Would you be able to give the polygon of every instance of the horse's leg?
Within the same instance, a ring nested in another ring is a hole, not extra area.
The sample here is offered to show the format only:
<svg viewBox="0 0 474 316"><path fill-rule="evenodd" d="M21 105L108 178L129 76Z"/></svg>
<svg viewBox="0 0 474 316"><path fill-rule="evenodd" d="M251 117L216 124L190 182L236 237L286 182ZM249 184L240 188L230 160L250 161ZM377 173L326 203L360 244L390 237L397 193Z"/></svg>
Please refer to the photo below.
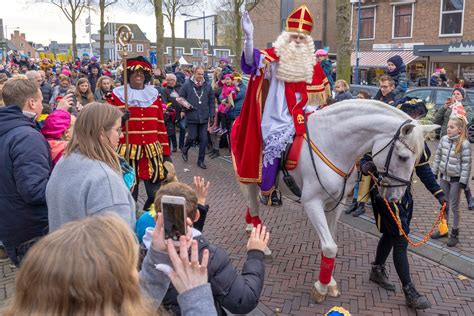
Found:
<svg viewBox="0 0 474 316"><path fill-rule="evenodd" d="M333 211L329 212L325 212L329 230L334 241L336 241L336 235L337 223L344 208L344 206L340 204L340 205L336 207ZM335 280L331 275L331 280L328 286L328 290L327 295L331 297L339 297L340 293Z"/></svg>
<svg viewBox="0 0 474 316"><path fill-rule="evenodd" d="M322 202L321 200L314 198L304 203L304 206L309 218L316 230L320 239L322 251L322 255L319 278L317 282L313 285L312 296L317 303L320 303L324 301L330 290L338 286L332 277L332 273L334 266L334 262L337 252L337 246L331 234L326 218Z"/></svg>

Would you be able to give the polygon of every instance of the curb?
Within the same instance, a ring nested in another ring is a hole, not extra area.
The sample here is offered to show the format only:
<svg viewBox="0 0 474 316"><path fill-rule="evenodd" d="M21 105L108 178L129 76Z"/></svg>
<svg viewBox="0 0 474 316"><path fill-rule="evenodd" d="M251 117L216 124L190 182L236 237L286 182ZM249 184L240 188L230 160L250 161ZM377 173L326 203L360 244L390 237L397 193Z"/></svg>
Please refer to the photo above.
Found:
<svg viewBox="0 0 474 316"><path fill-rule="evenodd" d="M445 247L439 245L428 240L423 247L416 248L409 246L408 250L411 252L437 263L453 270L469 278L474 279L474 258L461 254ZM381 234L376 227L374 220L364 215L356 217L342 213L339 221L366 233L379 238ZM232 169L232 162L229 158L218 157L223 161L227 162ZM411 234L410 237L413 241L417 242L423 240L419 237ZM287 199L294 201L291 197Z"/></svg>

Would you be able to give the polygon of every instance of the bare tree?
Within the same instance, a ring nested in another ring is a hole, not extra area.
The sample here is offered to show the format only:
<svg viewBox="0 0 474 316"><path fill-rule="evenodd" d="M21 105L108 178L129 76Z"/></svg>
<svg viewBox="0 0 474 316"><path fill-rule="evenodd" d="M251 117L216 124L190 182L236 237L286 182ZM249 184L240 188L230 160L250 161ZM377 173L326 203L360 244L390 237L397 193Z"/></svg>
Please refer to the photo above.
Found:
<svg viewBox="0 0 474 316"><path fill-rule="evenodd" d="M101 60L103 61L105 56L104 52L105 40L104 41L105 33L105 23L104 19L105 13L106 8L118 2L118 0L99 0L98 5L99 5L100 19L100 27L99 31L100 41L100 48L99 52Z"/></svg>
<svg viewBox="0 0 474 316"><path fill-rule="evenodd" d="M61 10L68 20L70 21L72 29L72 51L74 59L77 55L77 51L76 38L77 37L76 30L76 23L82 13L84 8L88 6L88 0L39 0L38 2L48 3L52 4L61 9Z"/></svg>
<svg viewBox="0 0 474 316"><path fill-rule="evenodd" d="M193 6L196 4L196 0L163 0L164 11L163 14L169 22L171 28L172 48L172 62L176 61L176 38L175 31L176 15L184 8Z"/></svg>
<svg viewBox="0 0 474 316"><path fill-rule="evenodd" d="M337 79L343 79L350 83L351 64L351 60L352 44L350 39L351 27L350 29L351 6L349 0L336 0L336 15L337 33L336 37L337 51Z"/></svg>

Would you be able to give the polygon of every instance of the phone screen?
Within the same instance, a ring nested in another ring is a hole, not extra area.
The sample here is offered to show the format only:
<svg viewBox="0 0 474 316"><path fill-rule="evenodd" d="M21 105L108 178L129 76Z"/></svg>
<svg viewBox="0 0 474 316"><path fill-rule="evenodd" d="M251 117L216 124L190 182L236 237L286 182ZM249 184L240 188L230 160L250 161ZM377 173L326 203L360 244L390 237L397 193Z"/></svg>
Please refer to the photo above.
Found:
<svg viewBox="0 0 474 316"><path fill-rule="evenodd" d="M179 241L179 237L186 234L186 222L184 204L175 204L162 202L162 206L163 216L164 221L165 239L170 239L174 241Z"/></svg>

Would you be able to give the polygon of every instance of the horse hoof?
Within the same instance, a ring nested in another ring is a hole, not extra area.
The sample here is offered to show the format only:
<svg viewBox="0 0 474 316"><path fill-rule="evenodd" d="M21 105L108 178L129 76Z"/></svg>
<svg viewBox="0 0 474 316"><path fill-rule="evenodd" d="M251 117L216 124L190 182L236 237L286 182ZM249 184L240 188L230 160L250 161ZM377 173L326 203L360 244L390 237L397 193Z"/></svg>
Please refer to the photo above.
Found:
<svg viewBox="0 0 474 316"><path fill-rule="evenodd" d="M341 294L339 290L338 289L337 285L328 285L328 290L327 294L329 297L333 297L335 298L340 296Z"/></svg>
<svg viewBox="0 0 474 316"><path fill-rule="evenodd" d="M325 301L326 295L327 294L321 294L315 286L313 285L311 292L311 296L315 302L319 304Z"/></svg>
<svg viewBox="0 0 474 316"><path fill-rule="evenodd" d="M271 250L267 247L266 246L264 250L264 254L267 258L268 257L272 256L272 254Z"/></svg>

